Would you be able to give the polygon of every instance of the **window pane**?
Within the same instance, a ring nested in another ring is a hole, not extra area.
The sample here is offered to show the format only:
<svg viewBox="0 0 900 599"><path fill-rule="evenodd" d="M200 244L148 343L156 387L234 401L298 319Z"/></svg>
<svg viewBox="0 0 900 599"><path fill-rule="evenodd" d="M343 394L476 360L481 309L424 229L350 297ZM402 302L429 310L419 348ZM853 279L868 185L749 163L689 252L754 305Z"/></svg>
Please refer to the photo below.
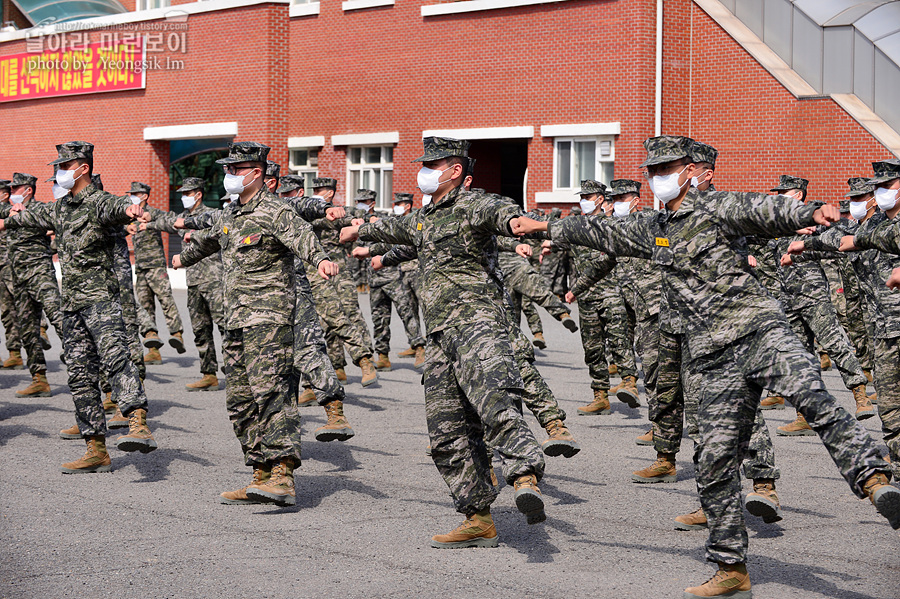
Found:
<svg viewBox="0 0 900 599"><path fill-rule="evenodd" d="M304 149L305 150L293 150L292 155L292 162L295 167L299 167L306 166L308 162L308 151Z"/></svg>
<svg viewBox="0 0 900 599"><path fill-rule="evenodd" d="M393 172L389 170L385 170L383 173L383 184L381 192L379 195L379 207L386 208L390 208L392 205L393 189L392 178Z"/></svg>
<svg viewBox="0 0 900 599"><path fill-rule="evenodd" d="M575 150L576 170L578 182L582 180L595 178L595 174L596 156L595 158L596 145L593 140L588 142L575 142Z"/></svg>
<svg viewBox="0 0 900 599"><path fill-rule="evenodd" d="M566 141L556 143L557 153L557 188L568 188L572 187L571 176L571 142Z"/></svg>
<svg viewBox="0 0 900 599"><path fill-rule="evenodd" d="M384 146L383 151L382 158L383 156L383 162L391 164L393 161L393 146Z"/></svg>
<svg viewBox="0 0 900 599"><path fill-rule="evenodd" d="M355 164L359 164L361 161L361 155L362 149L358 147L352 147L349 151L349 159L351 163Z"/></svg>
<svg viewBox="0 0 900 599"><path fill-rule="evenodd" d="M317 175L316 171L306 171L302 173L304 180L305 195L312 195L313 192L312 187L312 181Z"/></svg>
<svg viewBox="0 0 900 599"><path fill-rule="evenodd" d="M347 198L345 202L345 205L349 206L356 192L356 190L360 188L360 171L350 171L350 182L347 191Z"/></svg>
<svg viewBox="0 0 900 599"><path fill-rule="evenodd" d="M380 163L381 159L381 147L365 147L365 162L370 164L373 163Z"/></svg>
<svg viewBox="0 0 900 599"><path fill-rule="evenodd" d="M318 150L309 150L309 163L308 161L309 166L314 167L318 166Z"/></svg>
<svg viewBox="0 0 900 599"><path fill-rule="evenodd" d="M604 162L600 164L600 168L601 172L599 180L607 185L614 179L614 163L610 162Z"/></svg>

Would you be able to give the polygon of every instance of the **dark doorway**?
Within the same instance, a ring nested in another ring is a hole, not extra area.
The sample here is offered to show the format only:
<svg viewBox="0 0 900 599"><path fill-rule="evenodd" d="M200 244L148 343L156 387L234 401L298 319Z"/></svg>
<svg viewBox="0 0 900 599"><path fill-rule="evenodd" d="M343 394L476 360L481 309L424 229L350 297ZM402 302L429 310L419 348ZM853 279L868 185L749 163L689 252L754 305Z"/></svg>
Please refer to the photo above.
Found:
<svg viewBox="0 0 900 599"><path fill-rule="evenodd" d="M489 192L499 194L513 199L524 208L524 181L527 168L527 156L528 144L527 140L474 140L470 148L470 156L476 159L475 172L473 180L473 187L482 188Z"/></svg>

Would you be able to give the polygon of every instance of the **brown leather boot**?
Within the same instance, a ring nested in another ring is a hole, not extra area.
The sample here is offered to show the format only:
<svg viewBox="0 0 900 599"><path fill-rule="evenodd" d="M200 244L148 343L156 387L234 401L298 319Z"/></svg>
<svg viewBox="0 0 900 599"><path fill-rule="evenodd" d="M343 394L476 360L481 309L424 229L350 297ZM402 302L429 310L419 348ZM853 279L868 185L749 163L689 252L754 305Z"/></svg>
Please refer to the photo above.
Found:
<svg viewBox="0 0 900 599"><path fill-rule="evenodd" d="M420 372L424 369L425 361L425 346L421 346L416 349L416 353L414 365L414 369Z"/></svg>
<svg viewBox="0 0 900 599"><path fill-rule="evenodd" d="M111 396L111 391L107 391L104 396L103 405L104 412L108 414L116 411L117 407L116 403L113 402Z"/></svg>
<svg viewBox="0 0 900 599"><path fill-rule="evenodd" d="M759 409L764 410L781 410L785 409L785 401L783 397L779 396L772 395L765 398L761 400L759 405Z"/></svg>
<svg viewBox="0 0 900 599"><path fill-rule="evenodd" d="M398 351L398 356L402 358L414 357L416 354L416 348L411 347L407 349L399 352Z"/></svg>
<svg viewBox="0 0 900 599"><path fill-rule="evenodd" d="M157 365L162 364L162 358L158 348L150 348L144 357L144 361L145 365Z"/></svg>
<svg viewBox="0 0 900 599"><path fill-rule="evenodd" d="M336 368L335 370L336 376L339 382L343 383L347 381L347 378L345 370L342 366L341 368Z"/></svg>
<svg viewBox="0 0 900 599"><path fill-rule="evenodd" d="M76 424L71 427L67 429L63 429L59 431L58 435L60 438L68 440L81 439L82 437L80 430L77 424Z"/></svg>
<svg viewBox="0 0 900 599"><path fill-rule="evenodd" d="M625 376L618 385L610 389L610 393L615 395L618 399L627 405L632 408L636 408L640 406L636 377L632 376Z"/></svg>
<svg viewBox="0 0 900 599"><path fill-rule="evenodd" d="M498 538L495 526L490 511L488 509L469 515L462 524L448 534L432 536L431 547L441 549L478 547L493 548L498 546Z"/></svg>
<svg viewBox="0 0 900 599"><path fill-rule="evenodd" d="M375 363L375 368L380 371L389 371L392 369L392 365L390 361L389 356L386 354L379 353L378 359Z"/></svg>
<svg viewBox="0 0 900 599"><path fill-rule="evenodd" d="M594 395L594 399L590 404L577 408L578 415L605 415L611 413L611 407L608 398L608 391L596 389L593 391Z"/></svg>
<svg viewBox="0 0 900 599"><path fill-rule="evenodd" d="M874 405L877 405L878 402L877 397L877 392L873 392L873 394L869 395L868 398L870 402Z"/></svg>
<svg viewBox="0 0 900 599"><path fill-rule="evenodd" d="M317 399L314 391L311 388L307 387L298 395L298 407L311 407L318 404Z"/></svg>
<svg viewBox="0 0 900 599"><path fill-rule="evenodd" d="M777 427L776 432L779 436L814 436L816 433L810 426L802 415L798 411L797 418L793 422L783 426Z"/></svg>
<svg viewBox="0 0 900 599"><path fill-rule="evenodd" d="M653 430L651 429L646 433L637 437L636 438L636 444L643 446L653 446Z"/></svg>
<svg viewBox="0 0 900 599"><path fill-rule="evenodd" d="M561 419L557 419L548 423L545 428L549 436L542 444L543 452L550 457L562 455L567 458L573 457L580 451L580 447Z"/></svg>
<svg viewBox="0 0 900 599"><path fill-rule="evenodd" d="M712 578L702 585L685 589L684 594L684 599L715 597L726 597L730 599L752 599L751 584L745 564L728 564L720 563L718 570Z"/></svg>
<svg viewBox="0 0 900 599"><path fill-rule="evenodd" d="M203 374L202 378L195 382L187 384L185 386L188 392L207 391L219 391L219 381L215 374Z"/></svg>
<svg viewBox="0 0 900 599"><path fill-rule="evenodd" d="M864 384L856 386L851 390L856 404L856 411L855 416L857 420L861 421L873 417L875 414L873 406L866 393L866 386Z"/></svg>
<svg viewBox="0 0 900 599"><path fill-rule="evenodd" d="M890 485L887 476L882 473L877 473L869 477L864 484L864 490L876 508L878 512L888 520L893 529L900 529L900 491L895 487Z"/></svg>
<svg viewBox="0 0 900 599"><path fill-rule="evenodd" d="M114 414L107 423L108 429L123 428L129 427L130 423L129 419L123 415L118 406L114 404Z"/></svg>
<svg viewBox="0 0 900 599"><path fill-rule="evenodd" d="M639 483L674 483L677 479L677 475L675 459L675 454L661 453L658 452L656 461L650 466L642 470L637 471L632 473L632 481Z"/></svg>
<svg viewBox="0 0 900 599"><path fill-rule="evenodd" d="M863 374L866 376L868 383L873 383L873 376L871 370L867 369L863 369Z"/></svg>
<svg viewBox="0 0 900 599"><path fill-rule="evenodd" d="M547 344L542 332L534 333L533 342L534 346L542 350L547 348Z"/></svg>
<svg viewBox="0 0 900 599"><path fill-rule="evenodd" d="M104 436L92 436L86 438L87 450L83 457L78 460L60 465L61 472L69 474L80 473L111 472L111 460L106 448Z"/></svg>
<svg viewBox="0 0 900 599"><path fill-rule="evenodd" d="M145 409L138 408L133 410L129 416L129 434L116 438L116 445L119 450L127 452L139 451L142 453L148 453L154 451L158 446L153 437L147 424L146 411Z"/></svg>
<svg viewBox="0 0 900 599"><path fill-rule="evenodd" d="M745 501L745 507L750 514L762 518L765 523L772 523L780 521L783 517L779 499L775 487L775 483L774 479L757 479L753 481L754 491L746 496Z"/></svg>
<svg viewBox="0 0 900 599"><path fill-rule="evenodd" d="M578 327L576 322L571 317L568 313L563 313L559 318L560 322L563 324L566 329L573 333L578 331Z"/></svg>
<svg viewBox="0 0 900 599"><path fill-rule="evenodd" d="M47 329L44 327L40 327L39 339L43 350L46 351L50 350L52 347L47 333Z"/></svg>
<svg viewBox="0 0 900 599"><path fill-rule="evenodd" d="M609 375L616 375L618 372L617 365L614 363L609 363L608 367L608 371Z"/></svg>
<svg viewBox="0 0 900 599"><path fill-rule="evenodd" d="M246 488L247 498L267 503L273 503L280 506L295 505L296 501L293 475L294 463L291 458L284 458L273 465L270 478L262 482L252 484Z"/></svg>
<svg viewBox="0 0 900 599"><path fill-rule="evenodd" d="M158 335L156 331L150 331L145 334L143 342L144 347L157 350L163 346L163 344Z"/></svg>
<svg viewBox="0 0 900 599"><path fill-rule="evenodd" d="M688 514L681 515L674 518L676 530L696 530L708 528L708 522L702 508Z"/></svg>
<svg viewBox="0 0 900 599"><path fill-rule="evenodd" d="M271 476L271 471L265 466L254 467L251 484L235 491L224 492L220 494L220 503L225 504L257 504L264 503L263 501L249 498L246 493L249 485L262 484L269 480Z"/></svg>
<svg viewBox="0 0 900 599"><path fill-rule="evenodd" d="M365 387L375 383L378 378L378 374L374 365L369 357L360 358L359 365L362 371L362 378L361 383L363 387Z"/></svg>
<svg viewBox="0 0 900 599"><path fill-rule="evenodd" d="M544 522L546 518L543 499L537 484L537 479L534 474L519 476L514 482L515 495L514 498L518 510L526 516L526 520L529 525Z"/></svg>
<svg viewBox="0 0 900 599"><path fill-rule="evenodd" d="M314 434L317 441L328 442L335 440L341 441L345 441L353 437L355 434L344 414L342 401L338 400L334 400L324 406L324 408L328 419L326 424L314 430Z"/></svg>
<svg viewBox="0 0 900 599"><path fill-rule="evenodd" d="M186 352L182 332L174 332L171 336L168 342L170 346L174 348L178 354L182 354Z"/></svg>
<svg viewBox="0 0 900 599"><path fill-rule="evenodd" d="M17 397L51 397L51 390L46 377L46 373L39 373L34 375L33 375L31 384L24 389L15 392Z"/></svg>
<svg viewBox="0 0 900 599"><path fill-rule="evenodd" d="M25 368L24 362L21 356L21 351L10 351L10 356L7 360L3 362L2 369L22 370Z"/></svg>
<svg viewBox="0 0 900 599"><path fill-rule="evenodd" d="M827 371L831 369L832 365L832 361L827 353L824 352L820 354L820 366L822 371Z"/></svg>

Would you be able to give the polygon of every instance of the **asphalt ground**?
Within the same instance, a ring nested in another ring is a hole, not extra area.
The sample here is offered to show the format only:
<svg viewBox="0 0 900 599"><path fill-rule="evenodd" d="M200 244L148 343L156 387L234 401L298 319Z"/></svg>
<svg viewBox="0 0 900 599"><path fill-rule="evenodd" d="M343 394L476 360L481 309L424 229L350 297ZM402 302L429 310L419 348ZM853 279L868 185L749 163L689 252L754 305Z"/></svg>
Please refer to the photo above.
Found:
<svg viewBox="0 0 900 599"><path fill-rule="evenodd" d="M316 443L311 431L326 421L322 408L303 408L303 463L296 471L297 505L290 508L220 505L217 494L247 485L250 477L224 408L225 391L188 393L183 385L199 378L199 362L190 331L185 332L189 352L180 356L166 345L163 365L148 367L149 422L160 449L150 454L126 454L112 448L113 474L63 475L58 465L83 455L83 442L58 439L56 432L73 424L73 408L58 358L59 340L48 354L52 398L18 399L13 392L29 382L27 371L0 371L0 598L93 597L339 597L343 599L379 597L586 597L638 599L680 597L683 588L704 582L715 570L704 558L705 531L674 531L672 517L699 508L691 462L692 444L686 439L678 456L678 482L643 486L631 482L630 474L654 461L653 448L636 446L633 439L647 430L646 407L634 410L614 400L611 416L577 417L575 408L590 401L591 392L578 338L541 311L549 348L538 354L538 366L569 416L568 424L583 449L577 456L549 458L542 487L548 520L529 527L513 504L513 492L506 484L492 509L501 541L497 549L436 550L429 547L430 536L454 529L463 518L455 512L446 487L424 450L428 444L419 374L410 360L395 357L407 342L395 314L393 325L393 371L380 374L379 385L362 389L359 369L349 366L346 413L357 435L347 442ZM794 418L791 409L766 413L782 474L778 489L786 518L770 526L748 515L751 577L756 598L894 599L900 597L900 537L868 503L851 494L817 437L776 437L774 428ZM823 374L829 388L846 408L852 409L852 399L835 371ZM863 423L880 443L880 423L875 417ZM183 319L188 323L185 291L175 291ZM530 415L526 416L540 441L546 436ZM368 315L368 295L360 298Z"/></svg>

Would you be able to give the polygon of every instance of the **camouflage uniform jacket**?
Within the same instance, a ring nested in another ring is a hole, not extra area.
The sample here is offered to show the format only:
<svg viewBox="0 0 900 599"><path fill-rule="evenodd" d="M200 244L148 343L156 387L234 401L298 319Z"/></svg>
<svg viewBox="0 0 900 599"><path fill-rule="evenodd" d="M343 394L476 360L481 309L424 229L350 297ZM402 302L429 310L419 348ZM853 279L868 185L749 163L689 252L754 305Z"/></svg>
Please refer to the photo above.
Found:
<svg viewBox="0 0 900 599"><path fill-rule="evenodd" d="M42 270L46 260L51 259L55 252L51 247L51 239L47 234L47 230L41 231L30 228L15 229L10 228L7 237L9 262L19 281L27 280L35 270ZM9 216L11 209L11 204L2 204L0 208L0 218L5 218ZM31 198L25 204L27 211L45 205Z"/></svg>
<svg viewBox="0 0 900 599"><path fill-rule="evenodd" d="M220 251L225 269L225 313L226 329L231 330L263 324L293 325L296 293L294 256L298 256L315 266L328 258L313 232L311 225L299 216L290 205L266 189L262 189L245 204L233 203L223 211L221 216L210 229L198 233L181 255L182 264L189 266Z"/></svg>
<svg viewBox="0 0 900 599"><path fill-rule="evenodd" d="M438 203L433 203L416 213L363 225L358 229L361 241L374 241L413 246L418 253L426 331L432 334L451 326L483 321L504 322L507 317L502 280L497 261L496 235L511 236L508 222L522 213L518 206L485 194L455 188Z"/></svg>
<svg viewBox="0 0 900 599"><path fill-rule="evenodd" d="M112 245L108 241L108 228L126 224L132 220L125 213L131 202L127 197L118 197L89 185L75 196L68 195L53 203L46 204L36 203L29 205L27 210L6 220L6 226L13 231L24 229L41 232L44 237L47 230L55 230L62 275L61 308L66 311L76 311L95 303L113 301L119 294L118 279L114 271Z"/></svg>
<svg viewBox="0 0 900 599"><path fill-rule="evenodd" d="M135 270L147 270L167 267L166 257L161 232L158 230L147 228L146 230L136 232L132 237L132 243L134 254ZM147 210L159 212L157 209L148 207Z"/></svg>
<svg viewBox="0 0 900 599"><path fill-rule="evenodd" d="M579 245L573 245L555 240L551 246L551 250L564 252L571 256L573 269L572 278L573 282L570 291L580 300L599 302L607 297L609 288L617 286L614 276L610 276L613 272L617 263L615 258L604 252ZM606 219L604 215L581 217L593 219Z"/></svg>
<svg viewBox="0 0 900 599"><path fill-rule="evenodd" d="M616 221L608 219L568 218L549 226L550 238L609 252L615 255L628 255L649 259L661 268L663 301L660 313L660 328L666 332L685 333L690 354L694 358L709 354L749 334L764 330L785 320L781 305L764 290L747 265L745 235L773 236L784 235L813 224L812 215L817 208L786 200L782 197L751 193L717 192L703 194L691 188L677 211L662 210L652 218Z"/></svg>
<svg viewBox="0 0 900 599"><path fill-rule="evenodd" d="M652 261L634 257L621 256L616 259L617 265L615 271L619 276L619 287L630 296L628 298L635 310L637 320L644 320L658 315L660 310L662 279L660 269L654 265ZM653 219L657 218L658 211L642 211L633 213L626 218L630 219Z"/></svg>
<svg viewBox="0 0 900 599"><path fill-rule="evenodd" d="M186 269L186 282L189 287L204 285L221 285L224 277L221 257L213 256L208 259L203 260L191 268ZM147 226L148 230L152 229L180 235L183 239L188 231L183 229L175 229L174 224L178 218L196 217L205 213L221 213L217 209L201 204L193 212L186 210L180 214L162 211L151 208L151 217L153 218ZM193 234L188 242L183 245L188 248L195 238Z"/></svg>
<svg viewBox="0 0 900 599"><path fill-rule="evenodd" d="M349 253L355 244L341 244L340 239L340 231L343 227L350 226L353 218L364 218L370 215L367 212L356 208L346 208L346 217L329 222L326 218L320 218L310 221L323 249L329 256L331 261L337 263L342 269L346 267L350 258Z"/></svg>

